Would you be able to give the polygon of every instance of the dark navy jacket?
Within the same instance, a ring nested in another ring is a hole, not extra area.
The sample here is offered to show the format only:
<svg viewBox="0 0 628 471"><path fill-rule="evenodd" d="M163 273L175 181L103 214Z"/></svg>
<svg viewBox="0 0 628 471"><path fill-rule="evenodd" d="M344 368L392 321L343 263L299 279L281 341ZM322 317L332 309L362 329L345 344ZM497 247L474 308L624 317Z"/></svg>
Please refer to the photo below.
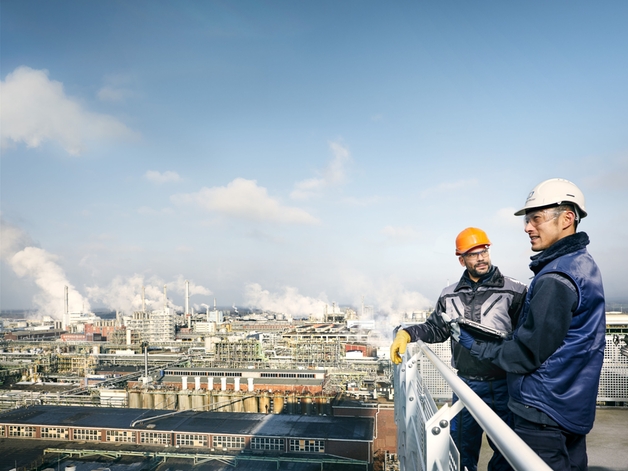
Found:
<svg viewBox="0 0 628 471"><path fill-rule="evenodd" d="M535 422L547 423L540 413L572 433L585 434L591 430L594 421L596 400L605 344L605 307L602 280L598 267L586 249L589 240L586 233L578 233L560 240L546 250L534 256L530 266L535 275L528 290L522 313L512 339L501 343L489 342L474 342L471 353L481 359L490 359L507 371L512 411Z"/></svg>
<svg viewBox="0 0 628 471"><path fill-rule="evenodd" d="M534 286L539 277L549 273L555 273L568 277L574 284L578 293L578 304L573 314L571 323L563 344L536 370L527 374L508 373L509 391L512 399L543 411L564 428L574 433L585 434L591 430L595 416L595 408L601 369L603 362L605 342L605 306L602 280L597 265L586 249L582 249L559 257L546 264L536 275L530 285L520 322L525 321L531 296L534 292Z"/></svg>

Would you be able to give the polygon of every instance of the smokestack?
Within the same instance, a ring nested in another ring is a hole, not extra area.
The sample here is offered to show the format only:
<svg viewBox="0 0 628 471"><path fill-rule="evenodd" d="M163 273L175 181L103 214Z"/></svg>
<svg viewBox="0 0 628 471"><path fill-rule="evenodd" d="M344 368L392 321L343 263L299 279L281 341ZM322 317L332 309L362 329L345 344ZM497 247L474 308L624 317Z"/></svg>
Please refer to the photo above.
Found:
<svg viewBox="0 0 628 471"><path fill-rule="evenodd" d="M67 327L69 323L69 300L68 287L67 284L64 288L64 309L62 325L63 323L63 329L67 328Z"/></svg>
<svg viewBox="0 0 628 471"><path fill-rule="evenodd" d="M189 282L187 279L185 282L185 314L186 316L189 315Z"/></svg>
<svg viewBox="0 0 628 471"><path fill-rule="evenodd" d="M191 329L191 317L189 309L189 282L187 279L185 282L185 315L187 319L187 321L188 329Z"/></svg>

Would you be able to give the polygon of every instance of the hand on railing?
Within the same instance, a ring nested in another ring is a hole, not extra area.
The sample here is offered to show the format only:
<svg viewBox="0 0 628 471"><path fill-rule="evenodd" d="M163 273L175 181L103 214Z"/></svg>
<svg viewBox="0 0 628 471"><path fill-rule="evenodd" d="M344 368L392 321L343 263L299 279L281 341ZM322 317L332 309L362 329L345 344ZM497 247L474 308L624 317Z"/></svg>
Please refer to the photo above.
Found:
<svg viewBox="0 0 628 471"><path fill-rule="evenodd" d="M399 329L393 342L390 349L390 355L391 361L395 364L399 364L403 361L401 355L405 354L407 345L411 340L410 336L404 329Z"/></svg>

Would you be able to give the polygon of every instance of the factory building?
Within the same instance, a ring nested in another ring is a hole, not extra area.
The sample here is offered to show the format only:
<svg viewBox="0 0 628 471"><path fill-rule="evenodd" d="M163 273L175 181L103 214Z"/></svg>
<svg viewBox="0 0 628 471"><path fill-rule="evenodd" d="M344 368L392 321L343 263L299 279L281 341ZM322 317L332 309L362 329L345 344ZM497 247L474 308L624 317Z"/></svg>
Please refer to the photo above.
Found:
<svg viewBox="0 0 628 471"><path fill-rule="evenodd" d="M307 392L314 394L321 393L326 377L325 370L264 369L187 368L166 368L158 384L175 389L215 390L246 391L251 392L256 391L270 391Z"/></svg>
<svg viewBox="0 0 628 471"><path fill-rule="evenodd" d="M241 453L287 455L314 460L328 456L372 464L375 421L373 417L345 417L227 413L185 411L174 413L155 410L108 408L48 406L33 406L28 408L20 408L0 413L0 438L85 442L97 450L99 443L134 444L168 447L176 447L183 451L187 449L190 453Z"/></svg>

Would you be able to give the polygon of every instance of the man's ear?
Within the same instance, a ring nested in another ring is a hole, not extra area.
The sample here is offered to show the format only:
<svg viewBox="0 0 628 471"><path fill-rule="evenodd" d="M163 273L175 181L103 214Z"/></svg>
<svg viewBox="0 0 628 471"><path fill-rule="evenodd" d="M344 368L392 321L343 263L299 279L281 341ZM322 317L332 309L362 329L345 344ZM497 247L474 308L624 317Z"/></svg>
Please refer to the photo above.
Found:
<svg viewBox="0 0 628 471"><path fill-rule="evenodd" d="M574 212L572 211L564 211L561 215L561 219L562 229L565 230L569 229L571 227L575 230L575 219L576 217Z"/></svg>
<svg viewBox="0 0 628 471"><path fill-rule="evenodd" d="M460 265L464 267L465 265L464 260L465 259L461 256L458 257L460 264Z"/></svg>

